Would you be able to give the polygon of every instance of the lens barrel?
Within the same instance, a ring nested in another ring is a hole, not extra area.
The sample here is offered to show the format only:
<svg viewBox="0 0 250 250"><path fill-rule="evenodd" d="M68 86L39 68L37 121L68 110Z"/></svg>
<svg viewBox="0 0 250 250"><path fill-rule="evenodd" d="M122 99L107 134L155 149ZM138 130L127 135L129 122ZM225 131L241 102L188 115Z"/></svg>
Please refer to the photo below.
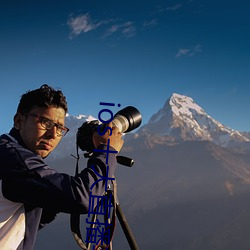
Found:
<svg viewBox="0 0 250 250"><path fill-rule="evenodd" d="M131 106L128 106L121 110L116 113L112 122L114 126L118 127L119 131L124 133L129 132L135 129L140 126L142 119L142 117L140 113L135 107Z"/></svg>

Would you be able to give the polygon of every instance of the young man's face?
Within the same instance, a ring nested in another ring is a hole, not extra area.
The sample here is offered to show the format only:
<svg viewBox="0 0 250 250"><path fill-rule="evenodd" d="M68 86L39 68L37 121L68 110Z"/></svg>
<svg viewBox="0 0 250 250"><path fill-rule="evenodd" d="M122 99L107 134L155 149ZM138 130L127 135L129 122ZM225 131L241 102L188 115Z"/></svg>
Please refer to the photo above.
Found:
<svg viewBox="0 0 250 250"><path fill-rule="evenodd" d="M65 112L63 108L59 107L59 108L55 107L43 108L35 106L28 114L17 114L14 119L14 123L15 127L19 130L21 137L24 143L27 148L43 158L45 158L49 153L53 151L58 144L62 137L62 136L58 135L57 131L58 127L54 126L50 129L47 129L42 126L40 117L43 117L48 119L59 125L64 126L65 120ZM40 118L35 116L39 114Z"/></svg>

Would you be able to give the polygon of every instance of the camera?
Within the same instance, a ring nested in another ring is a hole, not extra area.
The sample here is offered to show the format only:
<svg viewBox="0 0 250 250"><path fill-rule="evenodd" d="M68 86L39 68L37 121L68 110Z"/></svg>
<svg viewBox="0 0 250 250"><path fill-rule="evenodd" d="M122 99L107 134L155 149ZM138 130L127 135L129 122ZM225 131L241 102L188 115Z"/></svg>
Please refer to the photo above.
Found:
<svg viewBox="0 0 250 250"><path fill-rule="evenodd" d="M128 106L123 109L117 112L114 116L113 121L112 119L112 124L118 128L120 132L125 133L129 132L139 127L141 123L142 119L142 117L140 113L135 107L131 106ZM79 127L77 132L76 139L77 146L83 151L91 152L94 148L93 139L92 141L93 133L96 131L103 131L107 125L108 124L102 123L98 120L94 120L92 121L88 121L83 123L81 127Z"/></svg>

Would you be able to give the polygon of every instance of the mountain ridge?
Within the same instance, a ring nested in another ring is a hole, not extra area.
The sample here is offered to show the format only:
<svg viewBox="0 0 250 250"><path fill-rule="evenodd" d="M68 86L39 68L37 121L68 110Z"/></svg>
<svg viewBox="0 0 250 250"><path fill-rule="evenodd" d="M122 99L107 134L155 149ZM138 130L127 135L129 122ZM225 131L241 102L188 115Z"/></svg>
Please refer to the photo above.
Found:
<svg viewBox="0 0 250 250"><path fill-rule="evenodd" d="M250 132L240 132L224 125L210 116L190 97L181 94L173 93L167 100L164 105L159 111L152 115L147 124L145 124L136 130L124 135L125 142L140 137L146 138L149 147L153 147L156 144L174 144L183 141L208 141L224 147L238 147L250 150ZM75 116L68 114L66 117L66 126L70 128L70 130L65 138L61 139L65 142L60 144L53 152L53 157L61 157L75 152L76 144L76 134L78 129L84 122L98 119L91 115L81 115Z"/></svg>
<svg viewBox="0 0 250 250"><path fill-rule="evenodd" d="M250 142L250 139L242 133L236 130L230 128L224 125L220 122L216 120L209 115L197 104L196 104L192 98L187 96L174 93L170 98L168 98L164 106L158 112L154 114L146 125L139 129L138 133L143 134L147 133L154 134L161 136L168 136L173 139L186 141L187 140L191 140L210 141L218 145L223 146L228 146L232 143L239 142Z"/></svg>

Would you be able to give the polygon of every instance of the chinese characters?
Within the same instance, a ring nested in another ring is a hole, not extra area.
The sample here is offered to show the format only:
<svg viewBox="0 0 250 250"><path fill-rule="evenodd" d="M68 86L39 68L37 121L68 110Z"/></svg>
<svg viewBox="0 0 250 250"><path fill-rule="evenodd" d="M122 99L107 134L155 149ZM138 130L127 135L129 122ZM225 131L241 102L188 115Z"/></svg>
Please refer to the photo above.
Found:
<svg viewBox="0 0 250 250"><path fill-rule="evenodd" d="M102 196L94 195L90 191L89 205L88 214L88 218L86 218L86 224L88 224L87 230L86 241L88 243L98 244L98 246L103 246L106 250L110 244L112 235L111 228L112 224L110 222L110 214L113 207L112 202L112 193L107 193L108 187L108 182L116 179L109 177L108 173L109 169L108 163L109 153L118 153L118 151L112 150L110 148L110 141L108 138L107 149L94 149L93 152L102 152L106 153L106 173L105 177L96 172L96 171L92 165L93 170L99 178L98 180L94 182L90 188L91 191L95 185L100 181L105 181L105 191L107 195ZM111 110L107 108L105 108L100 111L98 115L98 119L104 124L108 124L108 123L112 122L114 116ZM98 125L98 135L104 135L110 129L110 136L112 133L112 128L108 126L103 127L102 125ZM107 120L103 120L102 116L106 111L111 117ZM115 103L110 103L100 102L100 105L107 106L115 106ZM107 219L103 222L97 219L97 215L102 215ZM92 215L94 219L90 222L89 219L90 215ZM92 250L94 250L96 246L94 244ZM120 107L120 104L117 105Z"/></svg>

